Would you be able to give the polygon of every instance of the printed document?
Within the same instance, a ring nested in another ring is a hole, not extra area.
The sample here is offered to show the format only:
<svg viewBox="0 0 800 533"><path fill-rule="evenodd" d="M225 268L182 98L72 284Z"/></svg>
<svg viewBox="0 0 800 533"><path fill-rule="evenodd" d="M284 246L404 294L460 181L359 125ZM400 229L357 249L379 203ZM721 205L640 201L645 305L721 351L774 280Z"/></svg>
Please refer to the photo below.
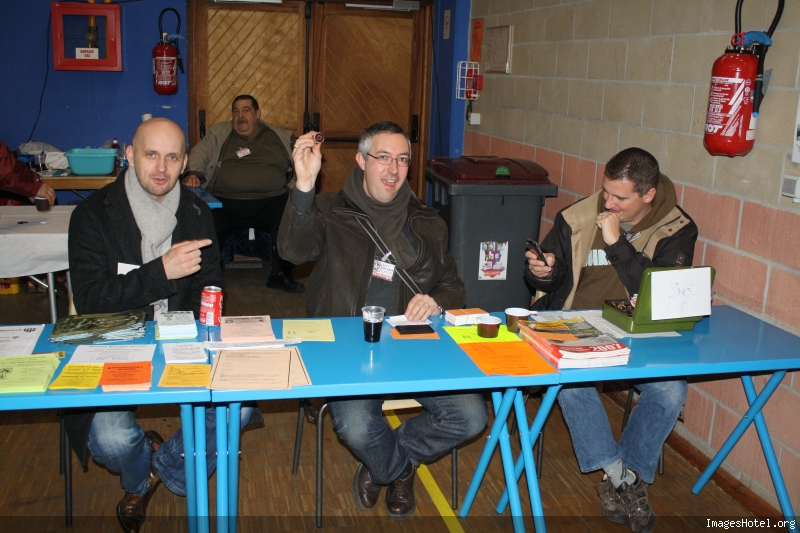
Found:
<svg viewBox="0 0 800 533"><path fill-rule="evenodd" d="M202 342L189 342L185 343L163 343L162 346L164 354L164 358L167 365L179 363L206 363L208 358Z"/></svg>
<svg viewBox="0 0 800 533"><path fill-rule="evenodd" d="M69 362L71 364L101 364L107 362L121 363L126 362L135 362L152 361L156 346L155 344L137 344L135 345L81 345L77 347Z"/></svg>
<svg viewBox="0 0 800 533"><path fill-rule="evenodd" d="M331 320L329 319L313 320L283 320L283 338L300 337L303 342L312 341L334 342L335 338Z"/></svg>
<svg viewBox="0 0 800 533"><path fill-rule="evenodd" d="M0 357L9 356L30 355L32 352L38 339L44 328L44 325L22 325L18 326L6 326L0 327Z"/></svg>
<svg viewBox="0 0 800 533"><path fill-rule="evenodd" d="M241 390L245 389L266 390L290 389L290 379L291 349L282 349L230 351L222 350L217 354L211 373L210 389L215 390Z"/></svg>

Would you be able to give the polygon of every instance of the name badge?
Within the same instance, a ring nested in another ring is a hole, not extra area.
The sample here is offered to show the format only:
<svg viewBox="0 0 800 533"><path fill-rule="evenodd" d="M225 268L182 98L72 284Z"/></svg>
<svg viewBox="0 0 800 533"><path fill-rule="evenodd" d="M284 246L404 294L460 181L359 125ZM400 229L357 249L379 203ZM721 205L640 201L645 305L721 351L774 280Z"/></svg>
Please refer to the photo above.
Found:
<svg viewBox="0 0 800 533"><path fill-rule="evenodd" d="M373 277L375 277L389 281L393 280L394 269L395 271L395 265L375 259L373 267Z"/></svg>
<svg viewBox="0 0 800 533"><path fill-rule="evenodd" d="M245 147L246 148L239 148L236 153L239 158L245 157L246 156L250 154L251 152L249 148Z"/></svg>
<svg viewBox="0 0 800 533"><path fill-rule="evenodd" d="M133 270L140 268L140 265L129 264L118 262L117 275L124 275Z"/></svg>

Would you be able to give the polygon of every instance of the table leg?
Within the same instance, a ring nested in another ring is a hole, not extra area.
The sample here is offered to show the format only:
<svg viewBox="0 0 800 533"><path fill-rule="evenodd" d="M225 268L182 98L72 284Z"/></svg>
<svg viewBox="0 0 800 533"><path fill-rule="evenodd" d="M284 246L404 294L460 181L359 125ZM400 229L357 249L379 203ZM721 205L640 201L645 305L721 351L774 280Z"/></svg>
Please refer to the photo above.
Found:
<svg viewBox="0 0 800 533"><path fill-rule="evenodd" d="M197 515L198 533L208 533L210 529L209 524L208 481L208 476L206 452L207 445L206 440L205 406L201 405L193 407L194 421L195 464L196 474L195 482L197 497Z"/></svg>
<svg viewBox="0 0 800 533"><path fill-rule="evenodd" d="M536 438L541 431L546 420L556 400L558 393L561 388L561 384L548 387L542 399L542 401L530 429L528 436L528 440L531 450ZM525 467L524 455L517 459L515 466L515 477L518 482ZM508 494L505 490L495 510L499 513L503 513L508 505ZM532 509L535 502L531 501ZM522 425L519 421L518 417L518 424ZM521 419L526 421L526 418Z"/></svg>
<svg viewBox="0 0 800 533"><path fill-rule="evenodd" d="M74 303L72 288L71 279L69 269L66 272L66 278L68 301L68 316L74 316L78 314L75 308Z"/></svg>
<svg viewBox="0 0 800 533"><path fill-rule="evenodd" d="M236 533L237 529L238 507L239 454L241 427L241 402L231 403L229 407L228 442L228 489L229 533Z"/></svg>
<svg viewBox="0 0 800 533"><path fill-rule="evenodd" d="M228 478L228 454L230 453L227 440L228 426L227 422L228 408L226 405L217 405L215 408L216 424L215 428L216 434L216 448L217 458L216 462L217 466L216 473L217 499L217 533L228 533L228 494L227 490Z"/></svg>
<svg viewBox="0 0 800 533"><path fill-rule="evenodd" d="M743 375L741 378L750 407L742 419L712 460L692 489L693 494L699 493L739 440L751 423L755 422L756 428L782 511L791 531L797 531L794 512L774 450L764 418L761 410L780 383L787 371L780 371L774 373L762 390L760 394L757 394L750 375Z"/></svg>
<svg viewBox="0 0 800 533"><path fill-rule="evenodd" d="M463 502L459 516L462 518L466 518L482 481L485 475L487 468L498 442L499 434L506 424L506 420L512 406L517 390L516 388L510 388L505 391L499 407L495 404L495 408L496 416L474 474Z"/></svg>
<svg viewBox="0 0 800 533"><path fill-rule="evenodd" d="M50 305L51 317L51 321L54 325L57 320L57 311L55 291L55 287L54 276L52 272L47 272L48 293Z"/></svg>
<svg viewBox="0 0 800 533"><path fill-rule="evenodd" d="M186 499L189 533L197 533L197 504L196 481L196 467L194 443L194 425L192 411L192 405L188 404L180 404L181 427L184 446L184 463L186 482Z"/></svg>
<svg viewBox="0 0 800 533"><path fill-rule="evenodd" d="M503 423L502 429L499 434L499 443L503 468L510 502L512 521L515 533L524 533L525 529L522 513L521 504L518 488L514 475L514 468L513 453L511 449L509 437L505 421L508 415L507 413L502 417ZM502 402L500 392L493 392L492 397L496 413ZM519 395L519 391L515 389L514 402L516 402Z"/></svg>

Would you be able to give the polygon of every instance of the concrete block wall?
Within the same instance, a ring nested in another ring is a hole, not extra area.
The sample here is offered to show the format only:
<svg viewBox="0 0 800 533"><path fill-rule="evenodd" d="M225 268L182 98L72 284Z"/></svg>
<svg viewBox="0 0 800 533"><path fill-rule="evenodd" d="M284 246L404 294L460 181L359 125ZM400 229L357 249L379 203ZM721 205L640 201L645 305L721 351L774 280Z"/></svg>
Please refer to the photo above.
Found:
<svg viewBox="0 0 800 533"><path fill-rule="evenodd" d="M800 88L800 2L787 1L764 67L774 71L758 122L755 148L745 157L729 158L709 155L702 144L712 64L724 51L734 31L735 0L472 0L472 18L484 18L484 28L513 24L511 74L486 74L484 89L472 109L481 115L481 125L466 126L464 154L509 156L535 160L549 171L551 180L560 186L558 198L546 200L540 235L547 233L558 210L600 188L605 162L619 150L635 145L650 151L660 162L662 171L677 184L680 203L700 227L694 263L712 265L717 269L716 302L732 305L795 334L800 334L800 206L780 194L783 175L800 176L800 164L790 162ZM685 423L676 429L706 454L714 454L747 407L744 391L739 379L693 382L687 401ZM794 507L800 507L800 422L792 413L800 412L800 377L790 372L764 411ZM723 467L777 507L777 501L755 430L750 428ZM774 16L777 0L751 0L743 3L742 30L766 30ZM766 376L756 382L761 388Z"/></svg>

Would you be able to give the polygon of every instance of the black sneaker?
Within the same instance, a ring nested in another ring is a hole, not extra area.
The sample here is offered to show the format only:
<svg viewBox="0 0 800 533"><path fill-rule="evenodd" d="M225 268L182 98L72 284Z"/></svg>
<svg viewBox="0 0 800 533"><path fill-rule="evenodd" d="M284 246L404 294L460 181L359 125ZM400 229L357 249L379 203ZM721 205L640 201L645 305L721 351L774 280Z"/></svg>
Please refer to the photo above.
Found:
<svg viewBox="0 0 800 533"><path fill-rule="evenodd" d="M272 272L269 277L266 286L269 288L276 289L295 294L303 293L305 290L303 283L297 281L289 274L282 272L277 272L279 273Z"/></svg>
<svg viewBox="0 0 800 533"><path fill-rule="evenodd" d="M607 519L613 522L623 524L627 523L627 517L617 497L616 490L606 474L596 488L596 492L601 502L602 510L602 515Z"/></svg>
<svg viewBox="0 0 800 533"><path fill-rule="evenodd" d="M618 506L624 514L631 529L635 533L650 533L655 529L656 516L648 502L648 494L649 484L642 480L640 476L636 473L636 478L634 482L630 484L623 482L615 491Z"/></svg>

